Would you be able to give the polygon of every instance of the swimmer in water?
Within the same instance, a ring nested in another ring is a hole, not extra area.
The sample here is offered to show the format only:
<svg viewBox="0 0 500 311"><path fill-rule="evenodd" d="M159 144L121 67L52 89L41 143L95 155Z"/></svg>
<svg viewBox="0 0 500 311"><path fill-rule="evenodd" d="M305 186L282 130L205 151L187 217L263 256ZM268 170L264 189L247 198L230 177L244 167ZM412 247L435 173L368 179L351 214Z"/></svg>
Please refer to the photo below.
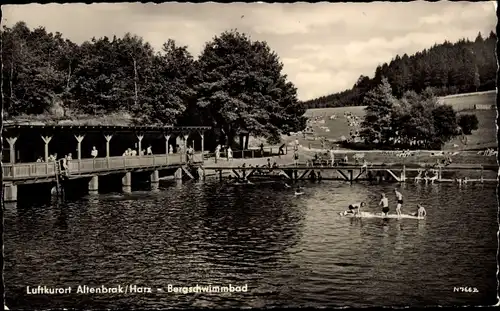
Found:
<svg viewBox="0 0 500 311"><path fill-rule="evenodd" d="M295 191L296 195L297 194L303 193L301 192L302 188L299 186L298 185Z"/></svg>
<svg viewBox="0 0 500 311"><path fill-rule="evenodd" d="M401 209L403 202L403 195L396 189L394 190L396 195L397 200L397 204L396 211L398 216L401 216Z"/></svg>
<svg viewBox="0 0 500 311"><path fill-rule="evenodd" d="M381 200L379 204L379 206L381 205L383 206L382 211L387 217L389 210L389 206L388 199L384 193L382 193L381 196L382 196Z"/></svg>

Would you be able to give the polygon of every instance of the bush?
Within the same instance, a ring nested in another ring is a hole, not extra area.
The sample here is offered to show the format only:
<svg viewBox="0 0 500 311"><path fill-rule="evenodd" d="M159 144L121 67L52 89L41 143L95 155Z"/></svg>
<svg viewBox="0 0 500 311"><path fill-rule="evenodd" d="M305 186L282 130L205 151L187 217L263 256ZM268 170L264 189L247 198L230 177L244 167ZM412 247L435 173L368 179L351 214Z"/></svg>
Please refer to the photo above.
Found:
<svg viewBox="0 0 500 311"><path fill-rule="evenodd" d="M477 130L478 128L478 120L476 115L472 114L467 114L459 116L458 124L462 130L465 135L470 135L473 130Z"/></svg>

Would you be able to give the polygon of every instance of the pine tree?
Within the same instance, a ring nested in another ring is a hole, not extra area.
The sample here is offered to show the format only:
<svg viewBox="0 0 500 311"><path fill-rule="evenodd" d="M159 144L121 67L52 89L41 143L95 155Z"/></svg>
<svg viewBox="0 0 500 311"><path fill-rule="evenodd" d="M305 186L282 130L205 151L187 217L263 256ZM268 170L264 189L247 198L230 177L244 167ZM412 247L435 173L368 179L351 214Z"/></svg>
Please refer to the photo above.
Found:
<svg viewBox="0 0 500 311"><path fill-rule="evenodd" d="M391 111L393 110L395 103L395 99L392 94L392 90L387 78L384 77L381 84L370 92L365 96L364 103L367 107L365 109L366 113L362 125L361 135L366 141L370 142L387 143L392 136L391 121Z"/></svg>

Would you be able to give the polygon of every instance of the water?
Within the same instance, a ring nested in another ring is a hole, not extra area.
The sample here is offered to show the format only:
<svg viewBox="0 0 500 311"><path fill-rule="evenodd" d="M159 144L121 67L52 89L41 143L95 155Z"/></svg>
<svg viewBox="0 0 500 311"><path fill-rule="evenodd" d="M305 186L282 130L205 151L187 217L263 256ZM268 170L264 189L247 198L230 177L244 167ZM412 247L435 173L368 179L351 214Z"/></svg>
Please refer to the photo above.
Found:
<svg viewBox="0 0 500 311"><path fill-rule="evenodd" d="M388 193L394 213L393 184L379 185L355 184L351 186L341 182L305 183L305 195L294 197L294 189L287 189L280 183L266 183L244 186L229 186L215 182L193 183L167 185L158 193L139 191L130 195L108 194L85 198L63 204L18 204L17 208L9 207L5 214L5 267L6 303L9 308L39 309L64 307L113 308L278 307L332 307L460 305L490 305L496 303L497 204L494 185L465 185L460 189L452 185L406 185L402 191L405 196L404 212L414 212L416 203L424 204L429 214L426 220L400 219L356 219L341 217L337 214L351 203L363 200L370 206L364 210L376 210L380 191ZM168 283L175 286L216 285L229 285L248 285L248 291L241 293L201 293L180 294L157 292L157 288L167 289ZM150 286L154 292L143 294L75 294L78 285L101 286L120 285ZM26 295L26 286L35 287L39 285L72 287L72 295ZM452 288L461 286L477 287L478 293L455 293Z"/></svg>

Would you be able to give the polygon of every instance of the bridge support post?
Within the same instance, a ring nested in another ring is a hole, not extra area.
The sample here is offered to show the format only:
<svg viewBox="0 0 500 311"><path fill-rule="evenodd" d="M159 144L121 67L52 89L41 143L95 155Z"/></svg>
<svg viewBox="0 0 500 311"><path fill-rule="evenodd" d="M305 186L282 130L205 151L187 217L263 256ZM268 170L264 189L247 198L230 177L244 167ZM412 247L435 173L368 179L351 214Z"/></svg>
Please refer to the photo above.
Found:
<svg viewBox="0 0 500 311"><path fill-rule="evenodd" d="M45 144L45 162L48 162L49 154L49 144L52 138L52 136L44 136L42 135L41 137Z"/></svg>
<svg viewBox="0 0 500 311"><path fill-rule="evenodd" d="M16 202L17 200L17 185L16 185L12 183L5 183L3 187L4 198L3 198L5 202Z"/></svg>
<svg viewBox="0 0 500 311"><path fill-rule="evenodd" d="M175 171L174 178L177 180L182 180L182 168L179 168Z"/></svg>
<svg viewBox="0 0 500 311"><path fill-rule="evenodd" d="M155 191L159 189L159 172L158 170L154 170L151 174L150 176L151 190Z"/></svg>
<svg viewBox="0 0 500 311"><path fill-rule="evenodd" d="M353 170L350 170L348 171L349 175L349 180L351 184L353 181Z"/></svg>
<svg viewBox="0 0 500 311"><path fill-rule="evenodd" d="M400 179L402 183L403 181L403 184L406 180L406 170L405 165L403 165L403 169L401 174L401 178Z"/></svg>
<svg viewBox="0 0 500 311"><path fill-rule="evenodd" d="M98 192L98 186L99 182L98 177L99 176L95 175L90 179L88 186L88 189L90 194L97 194Z"/></svg>
<svg viewBox="0 0 500 311"><path fill-rule="evenodd" d="M75 137L77 141L77 159L80 160L81 160L81 143L83 140L85 136L86 135L75 135Z"/></svg>
<svg viewBox="0 0 500 311"><path fill-rule="evenodd" d="M131 187L132 181L131 172L127 172L122 178L122 191L125 193L131 193Z"/></svg>
<svg viewBox="0 0 500 311"><path fill-rule="evenodd" d="M16 159L16 155L15 144L18 138L17 136L15 137L10 137L6 138L7 142L9 143L10 151L10 163L13 164L14 164Z"/></svg>

